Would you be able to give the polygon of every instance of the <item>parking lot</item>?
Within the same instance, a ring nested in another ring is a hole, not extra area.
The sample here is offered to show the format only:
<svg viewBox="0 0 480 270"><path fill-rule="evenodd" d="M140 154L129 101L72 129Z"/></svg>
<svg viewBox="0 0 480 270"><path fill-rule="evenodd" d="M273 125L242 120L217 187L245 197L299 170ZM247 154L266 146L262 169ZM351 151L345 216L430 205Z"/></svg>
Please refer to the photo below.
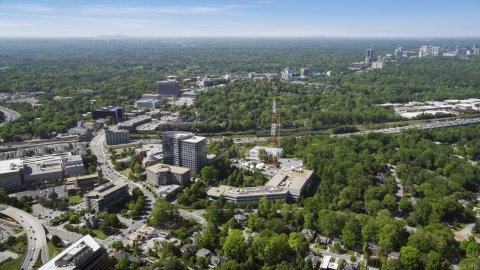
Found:
<svg viewBox="0 0 480 270"><path fill-rule="evenodd" d="M43 196L48 199L49 194L53 192L54 191L57 193L59 198L66 197L67 197L67 195L64 189L65 185L60 185L62 186L51 187L42 189L38 189L34 186L31 186L28 190L16 193L10 194L13 195L19 199L23 196L31 196L34 198L37 196Z"/></svg>

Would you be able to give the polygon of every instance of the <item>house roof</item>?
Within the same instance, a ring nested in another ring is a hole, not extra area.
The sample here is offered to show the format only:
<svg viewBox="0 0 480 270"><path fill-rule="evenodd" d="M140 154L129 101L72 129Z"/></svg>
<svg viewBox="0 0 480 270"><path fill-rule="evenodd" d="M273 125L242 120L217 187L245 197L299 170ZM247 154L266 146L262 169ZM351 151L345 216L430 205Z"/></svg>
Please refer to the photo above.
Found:
<svg viewBox="0 0 480 270"><path fill-rule="evenodd" d="M379 250L379 248L377 244L370 242L368 244L369 249L377 251Z"/></svg>
<svg viewBox="0 0 480 270"><path fill-rule="evenodd" d="M203 249L198 250L196 254L197 257L204 257L204 258L208 256L212 255L212 252L206 249L202 248Z"/></svg>
<svg viewBox="0 0 480 270"><path fill-rule="evenodd" d="M196 249L196 245L194 244L187 244L183 246L180 249L180 250L182 253L187 251L188 248L191 251L195 251Z"/></svg>
<svg viewBox="0 0 480 270"><path fill-rule="evenodd" d="M396 257L400 257L400 253L398 252L391 252L390 251L389 256Z"/></svg>
<svg viewBox="0 0 480 270"><path fill-rule="evenodd" d="M143 259L135 257L128 253L123 251L119 251L113 255L115 259L120 260L124 258L127 258L129 261L139 263L143 263Z"/></svg>
<svg viewBox="0 0 480 270"><path fill-rule="evenodd" d="M234 215L234 218L239 221L246 221L247 219L247 217L241 214L236 214L238 215Z"/></svg>
<svg viewBox="0 0 480 270"><path fill-rule="evenodd" d="M229 259L223 256L219 256L213 255L210 260L210 262L212 265L216 265L217 266L227 261Z"/></svg>
<svg viewBox="0 0 480 270"><path fill-rule="evenodd" d="M341 242L343 241L339 238L333 238L333 240L331 241L336 242Z"/></svg>

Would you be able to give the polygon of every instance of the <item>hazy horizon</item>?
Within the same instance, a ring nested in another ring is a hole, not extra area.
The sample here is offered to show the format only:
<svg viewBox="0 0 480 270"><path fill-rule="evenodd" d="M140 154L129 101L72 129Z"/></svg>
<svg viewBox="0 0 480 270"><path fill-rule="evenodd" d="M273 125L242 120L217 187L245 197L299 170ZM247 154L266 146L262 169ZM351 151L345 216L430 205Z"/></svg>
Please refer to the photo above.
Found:
<svg viewBox="0 0 480 270"><path fill-rule="evenodd" d="M131 1L99 1L85 0L80 3L67 1L46 0L39 4L32 0L0 0L0 37L11 38L59 38L72 37L87 38L105 35L125 35L133 37L172 38L216 37L277 38L311 38L322 36L333 38L470 38L480 36L474 22L480 15L480 0L466 0L460 5L445 1L417 1L407 0L399 3L376 0L354 1L308 1L296 2L281 0L255 1L222 1L214 0L201 3L191 0L181 0L172 5L149 0Z"/></svg>

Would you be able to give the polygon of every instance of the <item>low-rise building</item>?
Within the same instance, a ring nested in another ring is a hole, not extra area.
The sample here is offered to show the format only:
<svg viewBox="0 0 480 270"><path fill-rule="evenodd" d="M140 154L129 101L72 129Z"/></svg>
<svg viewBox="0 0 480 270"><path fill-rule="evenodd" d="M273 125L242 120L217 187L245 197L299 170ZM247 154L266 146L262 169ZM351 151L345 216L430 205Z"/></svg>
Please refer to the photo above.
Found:
<svg viewBox="0 0 480 270"><path fill-rule="evenodd" d="M301 195L307 186L311 179L313 175L313 171L309 170L304 170L301 168L287 168L283 168L270 179L266 185L266 187L278 187L289 191L288 198L294 199L298 199Z"/></svg>
<svg viewBox="0 0 480 270"><path fill-rule="evenodd" d="M160 94L143 94L142 97L143 100L147 100L151 99L161 101L161 97L162 98Z"/></svg>
<svg viewBox="0 0 480 270"><path fill-rule="evenodd" d="M65 172L67 176L79 175L83 174L85 170L83 160L81 156L82 155L72 155L70 156L63 156L62 158L62 162L65 169Z"/></svg>
<svg viewBox="0 0 480 270"><path fill-rule="evenodd" d="M69 246L52 259L39 268L39 270L68 270L99 269L109 269L109 262L108 255L94 239L90 235L86 235Z"/></svg>
<svg viewBox="0 0 480 270"><path fill-rule="evenodd" d="M84 194L103 184L103 177L102 170L103 169L99 168L97 174L93 174L81 176L76 176L67 178L66 188L67 190L67 194L70 196L74 196L79 191L81 191L83 195Z"/></svg>
<svg viewBox="0 0 480 270"><path fill-rule="evenodd" d="M161 186L157 189L157 193L159 197L163 198L168 199L172 197L178 193L181 189L182 188L178 185L164 185L166 186Z"/></svg>
<svg viewBox="0 0 480 270"><path fill-rule="evenodd" d="M84 196L85 205L88 210L102 211L112 205L120 201L129 195L128 188L128 184L122 181L117 181L113 182L110 182L103 184L95 189Z"/></svg>
<svg viewBox="0 0 480 270"><path fill-rule="evenodd" d="M152 151L150 151L146 157L142 160L142 166L147 167L154 165L160 162L160 159L156 157Z"/></svg>
<svg viewBox="0 0 480 270"><path fill-rule="evenodd" d="M213 254L210 250L203 248L199 250L198 250L196 254L197 257L200 257L205 258L209 256L213 255Z"/></svg>
<svg viewBox="0 0 480 270"><path fill-rule="evenodd" d="M192 91L187 91L183 93L182 93L181 97L186 98L191 98L195 99L199 96L198 95L196 92Z"/></svg>
<svg viewBox="0 0 480 270"><path fill-rule="evenodd" d="M26 182L39 181L45 181L57 179L62 179L63 175L62 156L58 155L46 155L48 156L30 157L24 159L24 177Z"/></svg>
<svg viewBox="0 0 480 270"><path fill-rule="evenodd" d="M259 155L260 149L262 149L266 151L267 155L272 155L278 159L283 157L283 150L282 148L266 147L258 146L254 146L249 152L249 158L254 159L259 159Z"/></svg>
<svg viewBox="0 0 480 270"><path fill-rule="evenodd" d="M137 100L134 105L134 107L139 108L145 108L156 109L160 108L160 100L152 99L140 99L142 100Z"/></svg>
<svg viewBox="0 0 480 270"><path fill-rule="evenodd" d="M124 258L128 259L130 262L134 262L139 264L143 264L143 262L144 262L142 258L138 258L126 252L122 251L119 251L113 255L114 258L120 261L121 260Z"/></svg>
<svg viewBox="0 0 480 270"><path fill-rule="evenodd" d="M190 169L171 165L161 164L157 164L146 168L147 179L147 183L153 186L158 187L158 186L174 184L179 185L188 185L190 182Z"/></svg>
<svg viewBox="0 0 480 270"><path fill-rule="evenodd" d="M88 213L83 216L83 222L86 227L93 229L97 229L99 226L99 217L95 214Z"/></svg>

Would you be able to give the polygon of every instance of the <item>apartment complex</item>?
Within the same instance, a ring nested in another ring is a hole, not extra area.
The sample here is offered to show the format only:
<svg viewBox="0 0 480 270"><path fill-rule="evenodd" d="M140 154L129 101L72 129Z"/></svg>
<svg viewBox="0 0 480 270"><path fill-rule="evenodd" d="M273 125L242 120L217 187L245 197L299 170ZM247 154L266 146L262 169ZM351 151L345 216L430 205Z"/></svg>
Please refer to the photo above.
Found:
<svg viewBox="0 0 480 270"><path fill-rule="evenodd" d="M95 189L84 196L85 205L88 210L102 211L112 205L120 201L124 198L129 195L128 188L128 184L122 181L116 181L114 182L110 182L103 184Z"/></svg>
<svg viewBox="0 0 480 270"><path fill-rule="evenodd" d="M92 111L92 116L93 120L101 119L105 119L109 116L113 117L116 122L117 123L125 117L124 107L119 107L109 106L107 107L103 107L96 109Z"/></svg>
<svg viewBox="0 0 480 270"><path fill-rule="evenodd" d="M182 167L168 165L162 164L157 164L146 168L147 179L147 183L155 187L173 184L182 185L188 185L190 182L190 169Z"/></svg>
<svg viewBox="0 0 480 270"><path fill-rule="evenodd" d="M42 266L38 270L101 270L110 269L108 255L94 239L89 235L85 235L85 236L66 248L66 249Z"/></svg>
<svg viewBox="0 0 480 270"><path fill-rule="evenodd" d="M105 145L109 146L110 145L114 145L130 143L130 134L128 130L119 130L115 131L109 130L105 130Z"/></svg>
<svg viewBox="0 0 480 270"><path fill-rule="evenodd" d="M23 160L19 159L15 159L13 160L8 160L0 161L0 188L8 190L20 187L24 185L25 183L23 171L24 169L24 165Z"/></svg>
<svg viewBox="0 0 480 270"><path fill-rule="evenodd" d="M174 80L170 80L168 81L158 81L157 84L157 93L162 97L175 97L179 96L178 82Z"/></svg>
<svg viewBox="0 0 480 270"><path fill-rule="evenodd" d="M164 163L166 164L189 168L192 176L199 174L202 168L207 165L207 142L205 137L195 136L193 134L184 132L169 131L162 133L162 142Z"/></svg>

